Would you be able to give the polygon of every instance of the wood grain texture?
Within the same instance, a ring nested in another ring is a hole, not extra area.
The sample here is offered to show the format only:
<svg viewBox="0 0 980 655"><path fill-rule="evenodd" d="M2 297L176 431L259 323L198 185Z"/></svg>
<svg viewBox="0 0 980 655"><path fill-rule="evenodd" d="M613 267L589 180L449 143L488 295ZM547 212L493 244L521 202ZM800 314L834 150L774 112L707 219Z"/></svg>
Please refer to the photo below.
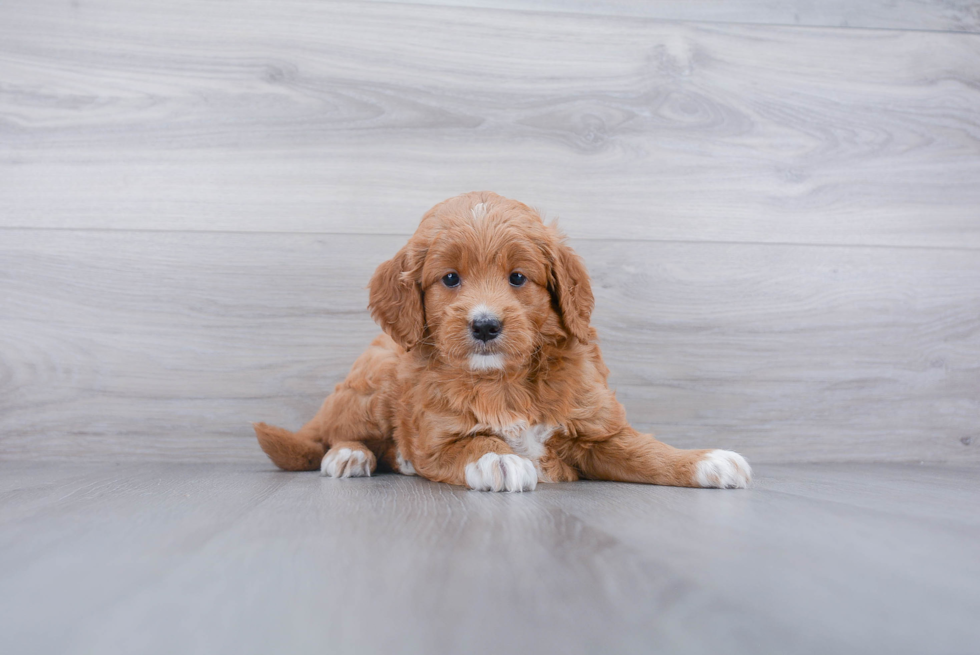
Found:
<svg viewBox="0 0 980 655"><path fill-rule="evenodd" d="M559 215L573 237L697 241L980 247L980 35L966 34L684 23L603 16L296 0L248 4L101 0L77 4L13 0L0 5L0 226L408 234L424 210L442 198L475 189L493 189ZM908 2L895 12L917 20L939 6L971 16L970 4L923 3L918 14Z"/></svg>
<svg viewBox="0 0 980 655"><path fill-rule="evenodd" d="M679 446L734 448L757 462L870 460L980 462L977 416L980 412L980 261L974 251L724 244L691 244L574 240L590 269L598 302L593 322L598 328L612 383L635 425ZM378 330L368 316L366 283L377 264L400 248L403 237L5 230L0 255L0 456L16 459L53 458L263 461L248 423L259 419L294 428L305 422Z"/></svg>
<svg viewBox="0 0 980 655"><path fill-rule="evenodd" d="M489 8L289 0L251 3L10 0L0 6L0 455L9 458L262 460L246 423L254 419L301 425L377 330L364 312L366 282L375 265L393 253L429 205L464 190L491 189L535 204L573 236L595 276L599 326L614 383L635 424L681 446L729 446L760 462L859 460L979 461L980 431L980 34L922 31L976 29L976 5L963 2L782 2L605 4L550 0L535 11L501 0Z"/></svg>
<svg viewBox="0 0 980 655"><path fill-rule="evenodd" d="M823 0L816 2L805 0L659 0L652 2L644 0L379 0L385 2L512 10L567 12L607 16L636 17L687 21L800 26L980 32L980 4L973 0Z"/></svg>
<svg viewBox="0 0 980 655"><path fill-rule="evenodd" d="M454 653L545 652L578 653L936 653L971 654L979 637L980 571L974 548L980 532L975 510L980 494L976 468L869 465L758 466L757 485L748 491L725 492L586 482L542 486L532 494L487 494L395 475L345 481L273 471L270 466L165 464L99 465L1 462L0 467L0 651L12 653L313 653Z"/></svg>

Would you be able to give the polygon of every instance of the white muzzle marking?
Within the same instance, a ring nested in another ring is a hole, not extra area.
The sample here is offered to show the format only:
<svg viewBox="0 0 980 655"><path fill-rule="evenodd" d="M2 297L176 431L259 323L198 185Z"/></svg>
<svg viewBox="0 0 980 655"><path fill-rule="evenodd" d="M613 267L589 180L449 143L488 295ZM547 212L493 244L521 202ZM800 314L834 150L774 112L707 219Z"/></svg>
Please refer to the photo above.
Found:
<svg viewBox="0 0 980 655"><path fill-rule="evenodd" d="M472 370L480 371L499 370L504 368L504 357L499 354L472 354L469 358L469 365Z"/></svg>

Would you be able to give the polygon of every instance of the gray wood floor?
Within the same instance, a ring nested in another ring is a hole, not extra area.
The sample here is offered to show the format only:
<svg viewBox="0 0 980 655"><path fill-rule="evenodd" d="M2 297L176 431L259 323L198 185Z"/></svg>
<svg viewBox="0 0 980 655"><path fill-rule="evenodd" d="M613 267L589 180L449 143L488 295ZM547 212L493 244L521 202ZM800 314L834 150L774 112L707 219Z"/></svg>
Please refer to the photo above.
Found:
<svg viewBox="0 0 980 655"><path fill-rule="evenodd" d="M832 464L759 466L756 486L742 493L589 482L542 486L533 493L497 496L400 476L339 480L274 471L271 465L0 463L0 651L7 653L488 653L511 652L570 653L975 653L980 634L980 562L975 555L980 531L980 469L945 466Z"/></svg>

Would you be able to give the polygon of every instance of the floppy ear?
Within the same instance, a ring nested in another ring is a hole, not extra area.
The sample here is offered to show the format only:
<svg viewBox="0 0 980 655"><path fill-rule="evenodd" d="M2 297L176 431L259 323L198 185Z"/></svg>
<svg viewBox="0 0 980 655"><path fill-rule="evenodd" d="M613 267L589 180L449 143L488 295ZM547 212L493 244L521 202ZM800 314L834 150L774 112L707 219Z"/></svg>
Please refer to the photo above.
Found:
<svg viewBox="0 0 980 655"><path fill-rule="evenodd" d="M423 337L425 321L420 278L423 258L410 241L391 259L378 266L370 282L369 308L373 318L389 336L406 349L414 347Z"/></svg>
<svg viewBox="0 0 980 655"><path fill-rule="evenodd" d="M552 241L551 252L551 279L549 283L550 290L557 303L566 330L582 343L588 343L591 336L590 319L594 306L594 299L588 274L580 257L556 234Z"/></svg>

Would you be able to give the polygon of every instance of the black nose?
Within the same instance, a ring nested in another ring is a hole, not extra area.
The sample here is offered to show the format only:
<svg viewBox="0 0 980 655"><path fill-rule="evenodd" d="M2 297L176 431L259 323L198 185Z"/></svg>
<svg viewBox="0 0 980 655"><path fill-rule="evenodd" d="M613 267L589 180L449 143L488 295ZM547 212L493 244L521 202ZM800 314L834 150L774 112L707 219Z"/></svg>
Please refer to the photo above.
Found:
<svg viewBox="0 0 980 655"><path fill-rule="evenodd" d="M471 322L471 330L473 337L481 341L486 342L496 338L499 334L502 326L499 320L493 317L484 315L478 317Z"/></svg>

